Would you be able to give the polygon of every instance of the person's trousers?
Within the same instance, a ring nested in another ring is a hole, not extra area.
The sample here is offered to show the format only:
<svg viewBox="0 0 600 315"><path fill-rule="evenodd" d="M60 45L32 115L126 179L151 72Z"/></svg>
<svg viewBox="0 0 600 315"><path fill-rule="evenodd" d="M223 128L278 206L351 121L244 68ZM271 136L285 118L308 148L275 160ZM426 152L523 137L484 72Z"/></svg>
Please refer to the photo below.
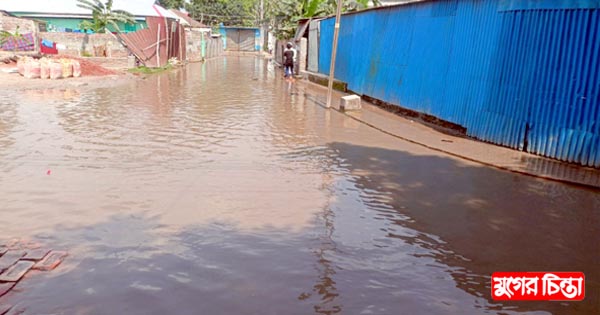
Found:
<svg viewBox="0 0 600 315"><path fill-rule="evenodd" d="M293 76L294 72L293 71L293 65L286 65L285 68L285 77L292 76Z"/></svg>

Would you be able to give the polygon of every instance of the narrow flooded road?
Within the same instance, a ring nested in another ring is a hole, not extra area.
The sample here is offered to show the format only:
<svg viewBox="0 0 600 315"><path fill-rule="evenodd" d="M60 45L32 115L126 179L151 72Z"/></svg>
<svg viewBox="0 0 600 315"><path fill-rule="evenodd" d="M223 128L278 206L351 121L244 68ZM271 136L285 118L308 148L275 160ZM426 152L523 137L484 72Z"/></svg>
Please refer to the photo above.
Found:
<svg viewBox="0 0 600 315"><path fill-rule="evenodd" d="M317 104L323 92L300 83L287 84L270 64L255 57L226 57L127 84L113 89L28 91L24 94L3 90L0 95L0 242L16 238L31 240L70 251L65 263L51 273L29 273L0 303L18 304L28 314L479 314L600 314L600 194L594 191L495 170L403 142ZM490 300L490 274L495 271L583 271L586 276L586 299L582 302L538 302L500 303Z"/></svg>

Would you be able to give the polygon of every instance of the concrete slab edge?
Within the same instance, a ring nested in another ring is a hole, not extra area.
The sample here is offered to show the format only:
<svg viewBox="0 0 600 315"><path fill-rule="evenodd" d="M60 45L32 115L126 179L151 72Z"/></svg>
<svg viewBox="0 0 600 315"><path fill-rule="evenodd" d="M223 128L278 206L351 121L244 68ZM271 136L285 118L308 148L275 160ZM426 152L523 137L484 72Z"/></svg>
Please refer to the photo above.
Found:
<svg viewBox="0 0 600 315"><path fill-rule="evenodd" d="M389 131L382 128L357 117L354 117L351 112L345 112L333 107L330 108L354 120L381 132L407 142L455 157L476 163L517 174L558 182L594 189L600 189L600 183L592 183L564 177L556 176L530 171L515 168L502 165L465 155L459 154L419 141L414 140ZM305 82L322 87L324 86L309 79L304 81ZM468 140L492 146L496 146L496 145L471 139ZM324 108L326 108L325 104L321 103L314 99L315 103ZM556 162L571 166L572 164L556 160ZM540 158L546 158L539 156L531 155ZM527 152L521 152L525 154Z"/></svg>

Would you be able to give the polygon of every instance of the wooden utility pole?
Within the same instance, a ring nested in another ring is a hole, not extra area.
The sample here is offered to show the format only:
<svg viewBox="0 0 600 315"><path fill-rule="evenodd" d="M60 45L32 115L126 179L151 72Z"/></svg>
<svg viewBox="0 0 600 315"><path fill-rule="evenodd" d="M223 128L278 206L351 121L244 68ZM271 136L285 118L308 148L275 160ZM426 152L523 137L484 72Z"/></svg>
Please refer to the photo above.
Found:
<svg viewBox="0 0 600 315"><path fill-rule="evenodd" d="M333 89L333 85L335 68L336 55L337 51L339 31L340 25L342 5L343 1L341 0L337 0L336 20L335 21L334 34L332 48L329 79L328 85L328 89L327 102L326 107L329 108L331 107Z"/></svg>

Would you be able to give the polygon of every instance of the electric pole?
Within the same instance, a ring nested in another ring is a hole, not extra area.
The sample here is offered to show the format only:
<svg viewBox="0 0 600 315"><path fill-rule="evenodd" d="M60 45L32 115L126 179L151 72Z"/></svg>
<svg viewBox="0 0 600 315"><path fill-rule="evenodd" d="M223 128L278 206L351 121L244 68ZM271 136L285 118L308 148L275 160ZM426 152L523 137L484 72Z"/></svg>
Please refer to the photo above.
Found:
<svg viewBox="0 0 600 315"><path fill-rule="evenodd" d="M264 20L264 0L260 0L260 19L259 23L260 31L260 45L259 43L260 51L261 56L264 52L265 35Z"/></svg>
<svg viewBox="0 0 600 315"><path fill-rule="evenodd" d="M342 4L342 0L337 0L336 20L335 21L334 33L332 49L331 58L329 80L328 85L328 89L327 102L326 107L329 108L331 107L333 87L334 76L336 56L337 51L339 31L340 25Z"/></svg>

